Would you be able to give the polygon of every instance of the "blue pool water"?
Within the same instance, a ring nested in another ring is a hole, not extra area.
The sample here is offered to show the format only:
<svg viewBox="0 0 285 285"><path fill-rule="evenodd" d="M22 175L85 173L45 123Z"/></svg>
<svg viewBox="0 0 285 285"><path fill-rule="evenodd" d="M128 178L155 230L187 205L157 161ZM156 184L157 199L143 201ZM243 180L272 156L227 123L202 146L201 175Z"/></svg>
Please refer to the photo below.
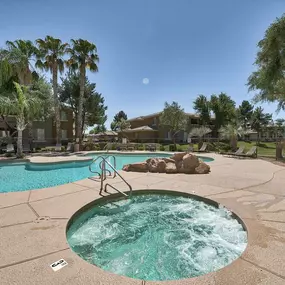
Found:
<svg viewBox="0 0 285 285"><path fill-rule="evenodd" d="M61 163L39 164L19 163L15 164L7 163L0 163L0 193L7 192L15 192L36 189L45 188L68 183L84 179L93 175L89 170L89 165L91 161L83 162L71 162ZM120 171L125 164L144 161L150 157L169 157L169 154L115 154L117 166L115 167ZM98 164L96 165L92 165L92 170L98 170ZM97 157L93 154L89 154L90 158ZM109 161L113 164L112 160Z"/></svg>
<svg viewBox="0 0 285 285"><path fill-rule="evenodd" d="M215 207L189 197L178 196L154 193L142 194L136 194L129 200L113 200L104 204L94 205L74 218L67 231L67 240L72 249L82 258L90 263L98 266L107 271L138 279L149 280L172 280L199 276L220 269L239 257L246 247L247 241L247 234L240 223L235 219L227 209Z"/></svg>

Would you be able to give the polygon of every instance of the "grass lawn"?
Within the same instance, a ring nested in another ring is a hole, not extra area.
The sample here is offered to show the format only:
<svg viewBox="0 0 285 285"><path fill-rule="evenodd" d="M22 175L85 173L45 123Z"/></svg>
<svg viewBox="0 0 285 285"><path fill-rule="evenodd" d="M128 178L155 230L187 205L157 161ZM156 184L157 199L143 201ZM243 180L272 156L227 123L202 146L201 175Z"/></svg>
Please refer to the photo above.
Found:
<svg viewBox="0 0 285 285"><path fill-rule="evenodd" d="M258 156L266 156L275 157L276 153L276 146L275 142L264 142L260 143L257 150L258 154ZM243 152L246 152L256 145L256 142L249 142L239 141L238 143L238 147L245 145L245 151ZM214 143L216 144L212 144L212 148L217 152L222 151L227 151L227 150L223 148L229 144L221 143ZM179 151L187 151L189 147L189 144L181 144L177 145ZM198 150L198 144L194 144L194 150ZM165 145L165 151L169 151L169 145Z"/></svg>
<svg viewBox="0 0 285 285"><path fill-rule="evenodd" d="M258 147L257 150L258 156L270 156L275 157L276 153L276 146L275 142L261 142ZM242 142L238 142L238 146L246 145L245 146L245 151L248 151L251 147L256 145L256 142L244 142L240 141Z"/></svg>

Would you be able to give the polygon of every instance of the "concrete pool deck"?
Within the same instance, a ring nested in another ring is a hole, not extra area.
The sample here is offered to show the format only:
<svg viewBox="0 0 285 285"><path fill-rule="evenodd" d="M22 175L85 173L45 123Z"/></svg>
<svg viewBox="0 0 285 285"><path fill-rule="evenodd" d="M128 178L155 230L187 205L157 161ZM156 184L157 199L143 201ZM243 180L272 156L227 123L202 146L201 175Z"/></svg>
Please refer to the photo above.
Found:
<svg viewBox="0 0 285 285"><path fill-rule="evenodd" d="M86 262L76 255L68 246L65 233L67 223L72 214L86 204L99 197L99 183L92 180L86 179L72 183L44 189L10 193L0 193L0 285L16 284L23 285L42 284L65 284L128 285L133 284L146 285L226 284L241 284L260 285L285 284L285 168L262 160L232 159L213 154L204 154L215 159L211 164L211 173L207 175L164 174L150 173L133 173L121 172L124 178L136 189L162 189L186 192L209 198L223 204L241 217L248 228L248 245L241 257L223 269L200 277L173 281L153 282L133 279L120 276L104 271L97 267ZM55 273L49 265L62 258L69 264ZM109 181L121 190L128 190L118 177Z"/></svg>

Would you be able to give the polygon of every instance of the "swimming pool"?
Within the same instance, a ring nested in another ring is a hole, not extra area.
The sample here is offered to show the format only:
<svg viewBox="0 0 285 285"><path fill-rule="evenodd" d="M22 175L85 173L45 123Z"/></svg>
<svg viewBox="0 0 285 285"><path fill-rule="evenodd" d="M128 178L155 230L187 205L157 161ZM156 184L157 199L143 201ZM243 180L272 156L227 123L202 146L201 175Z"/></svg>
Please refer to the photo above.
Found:
<svg viewBox="0 0 285 285"><path fill-rule="evenodd" d="M97 154L92 153L85 156L90 156L90 160L86 161L79 161L55 163L31 163L27 162L19 163L0 163L0 193L7 192L14 192L45 188L77 181L90 177L92 174L89 170L89 166L93 158L99 155L104 155L103 153ZM171 154L152 153L148 154L113 154L116 158L116 166L118 170L121 170L125 164L144 161L148 158L153 157L169 157ZM98 164L91 166L93 170L98 170ZM111 158L109 162L113 163Z"/></svg>
<svg viewBox="0 0 285 285"><path fill-rule="evenodd" d="M246 247L247 243L247 234L241 223L225 208L216 206L213 202L206 199L202 201L199 197L172 191L151 190L143 191L134 191L132 199L100 199L87 205L72 217L67 227L67 239L72 250L85 260L108 271L133 278L153 281L174 280L199 276L220 269L239 257Z"/></svg>

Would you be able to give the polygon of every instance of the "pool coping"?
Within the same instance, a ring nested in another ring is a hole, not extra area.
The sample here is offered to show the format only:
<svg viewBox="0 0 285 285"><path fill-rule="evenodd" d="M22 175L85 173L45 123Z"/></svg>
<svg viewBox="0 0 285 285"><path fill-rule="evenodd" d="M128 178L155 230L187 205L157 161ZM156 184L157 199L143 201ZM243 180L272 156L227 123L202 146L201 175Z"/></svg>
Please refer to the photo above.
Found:
<svg viewBox="0 0 285 285"><path fill-rule="evenodd" d="M66 231L68 223L73 215L85 206L100 198L99 193L99 186L86 179L71 183L45 189L20 192L0 193L0 218L9 225L0 228L2 234L0 247L3 251L2 269L0 264L1 283L5 285L11 284L22 285L38 284L41 279L41 285L58 284L66 284L67 278L70 285L87 284L111 285L115 284L134 285L187 285L191 283L196 285L215 284L221 285L238 284L264 285L269 284L283 285L285 280L284 259L285 230L284 226L285 218L284 212L280 212L285 201L284 192L281 192L284 179L285 169L262 160L237 160L220 156L214 156L215 160L211 163L212 172L207 176L175 174L135 173L123 172L124 178L132 184L135 192L145 187L145 191L162 189L190 194L195 190L195 196L209 198L218 204L221 204L241 218L247 228L248 240L247 247L240 257L222 269L202 276L174 281L145 281L124 277L107 272L82 260L66 244ZM49 264L61 258L66 259L69 265L55 274L50 269ZM49 217L47 221L38 221L38 217ZM35 226L39 229L31 231ZM114 183L120 183L115 178ZM17 260L12 263L11 258ZM270 204L264 207L265 202ZM32 247L28 247L31 242Z"/></svg>
<svg viewBox="0 0 285 285"><path fill-rule="evenodd" d="M102 151L87 151L68 155L54 155L56 156L41 155L31 156L24 159L15 159L17 158L0 160L0 165L15 164L27 163L32 164L38 165L45 164L62 164L70 162L78 162L91 161L94 159L88 155L105 154L111 154L134 155L156 155L163 154L168 155L172 155L176 152L160 152L138 151L134 151L130 152L124 151L110 151L106 152ZM198 153L191 153L197 156L214 160L214 158L210 156L205 156Z"/></svg>

